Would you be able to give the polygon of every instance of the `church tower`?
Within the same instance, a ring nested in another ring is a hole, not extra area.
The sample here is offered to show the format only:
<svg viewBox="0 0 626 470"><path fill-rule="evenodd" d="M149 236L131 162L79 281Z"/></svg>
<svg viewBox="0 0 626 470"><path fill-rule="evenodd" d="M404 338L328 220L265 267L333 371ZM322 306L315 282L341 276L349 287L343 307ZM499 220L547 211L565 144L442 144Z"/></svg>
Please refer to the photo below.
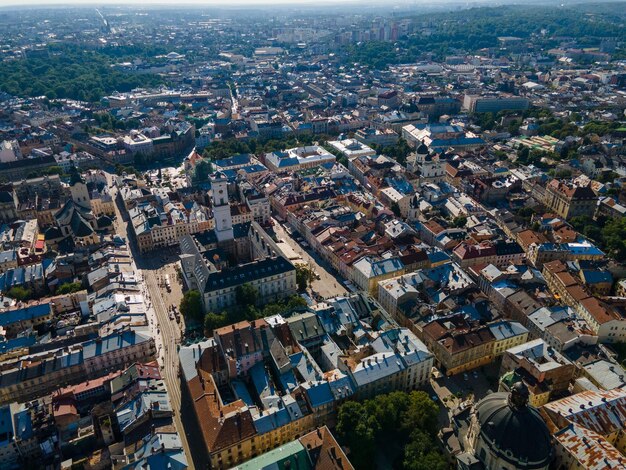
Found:
<svg viewBox="0 0 626 470"><path fill-rule="evenodd" d="M91 202L87 185L84 180L75 168L70 174L70 191L72 200L77 204L82 207L86 209L91 209Z"/></svg>
<svg viewBox="0 0 626 470"><path fill-rule="evenodd" d="M211 177L212 200L213 206L213 212L215 223L215 232L219 243L229 241L234 239L233 227L228 195L227 186L228 182L226 176L221 172L215 172Z"/></svg>

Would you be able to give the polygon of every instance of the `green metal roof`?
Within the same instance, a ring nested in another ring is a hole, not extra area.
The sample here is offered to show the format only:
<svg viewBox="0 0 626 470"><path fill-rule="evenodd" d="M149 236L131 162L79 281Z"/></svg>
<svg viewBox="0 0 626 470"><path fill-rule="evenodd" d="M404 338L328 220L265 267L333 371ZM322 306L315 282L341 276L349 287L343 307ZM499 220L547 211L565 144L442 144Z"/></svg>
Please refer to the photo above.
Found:
<svg viewBox="0 0 626 470"><path fill-rule="evenodd" d="M312 470L313 468L306 451L303 445L297 439L281 446L235 467L231 470L282 470L286 468L285 463L289 461L289 468L292 470Z"/></svg>

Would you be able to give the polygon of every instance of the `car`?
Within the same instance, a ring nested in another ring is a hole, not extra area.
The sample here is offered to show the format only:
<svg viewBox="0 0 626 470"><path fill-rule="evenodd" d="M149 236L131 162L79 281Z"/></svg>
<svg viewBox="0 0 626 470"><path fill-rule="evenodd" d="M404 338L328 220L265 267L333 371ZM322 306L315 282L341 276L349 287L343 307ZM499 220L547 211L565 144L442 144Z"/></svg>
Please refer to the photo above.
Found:
<svg viewBox="0 0 626 470"><path fill-rule="evenodd" d="M478 373L475 369L472 374L475 379L479 378L478 377Z"/></svg>
<svg viewBox="0 0 626 470"><path fill-rule="evenodd" d="M466 373L463 374L463 378L466 382L469 378L469 375Z"/></svg>

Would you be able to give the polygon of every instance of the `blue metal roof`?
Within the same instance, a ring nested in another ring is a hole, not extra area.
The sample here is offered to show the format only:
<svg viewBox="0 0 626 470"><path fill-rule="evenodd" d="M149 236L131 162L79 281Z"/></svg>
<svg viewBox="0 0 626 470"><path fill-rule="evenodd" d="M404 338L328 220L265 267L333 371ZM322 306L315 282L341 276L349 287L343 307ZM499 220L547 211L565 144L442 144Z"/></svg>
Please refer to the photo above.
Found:
<svg viewBox="0 0 626 470"><path fill-rule="evenodd" d="M0 313L0 326L7 326L21 321L30 320L50 314L51 308L49 303L44 303L46 304L33 305L18 309Z"/></svg>
<svg viewBox="0 0 626 470"><path fill-rule="evenodd" d="M279 379L281 384L282 389L288 392L292 391L297 387L298 383L296 377L291 369L280 375Z"/></svg>
<svg viewBox="0 0 626 470"><path fill-rule="evenodd" d="M0 436L5 437L0 443L0 447L4 447L12 440L8 437L13 434L13 423L9 404L0 408Z"/></svg>
<svg viewBox="0 0 626 470"><path fill-rule="evenodd" d="M599 270L591 270L583 269L581 274L585 282L589 284L606 283L613 283L613 277L609 271Z"/></svg>
<svg viewBox="0 0 626 470"><path fill-rule="evenodd" d="M24 409L15 413L14 417L15 429L15 434L19 439L24 440L30 439L33 435L33 431L31 417L30 412L26 409Z"/></svg>
<svg viewBox="0 0 626 470"><path fill-rule="evenodd" d="M436 251L432 252L428 252L427 255L430 262L432 264L448 261L450 261L450 256L446 253L442 251Z"/></svg>
<svg viewBox="0 0 626 470"><path fill-rule="evenodd" d="M229 158L216 160L214 163L216 167L228 167L233 166L246 165L250 163L251 159L250 154L239 154Z"/></svg>
<svg viewBox="0 0 626 470"><path fill-rule="evenodd" d="M36 343L36 338L34 335L32 336L19 337L5 341L0 342L0 355L10 351L14 349L31 346Z"/></svg>
<svg viewBox="0 0 626 470"><path fill-rule="evenodd" d="M254 402L251 397L244 382L240 380L236 379L230 382L231 387L232 387L236 397L242 400L246 405L250 406L254 406Z"/></svg>
<svg viewBox="0 0 626 470"><path fill-rule="evenodd" d="M305 383L301 385L306 392L306 393L313 408L316 408L332 402L334 401L334 396L330 386L328 382L324 381L319 381L317 382Z"/></svg>
<svg viewBox="0 0 626 470"><path fill-rule="evenodd" d="M265 366L263 362L259 362L249 369L250 376L252 380L252 383L257 393L260 397L275 395L276 391L275 391L273 386L265 369Z"/></svg>

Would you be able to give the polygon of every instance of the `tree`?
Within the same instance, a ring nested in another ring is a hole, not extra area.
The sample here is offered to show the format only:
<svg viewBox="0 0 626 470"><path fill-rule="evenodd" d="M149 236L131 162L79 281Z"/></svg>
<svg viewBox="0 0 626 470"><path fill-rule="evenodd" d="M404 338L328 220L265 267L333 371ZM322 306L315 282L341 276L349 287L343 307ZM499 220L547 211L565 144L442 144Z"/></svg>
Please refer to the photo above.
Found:
<svg viewBox="0 0 626 470"><path fill-rule="evenodd" d="M77 292L83 289L82 283L80 282L74 282L70 283L65 283L60 286L57 291L57 294L61 295L65 294L69 294Z"/></svg>
<svg viewBox="0 0 626 470"><path fill-rule="evenodd" d="M610 183L614 181L615 179L619 177L619 176L620 175L613 171L605 171L600 174L598 178L597 178L599 182L604 183Z"/></svg>
<svg viewBox="0 0 626 470"><path fill-rule="evenodd" d="M404 429L409 430L417 427L426 431L432 436L435 436L437 431L438 407L424 391L414 391L409 394L410 403L407 412L402 414L402 425Z"/></svg>
<svg viewBox="0 0 626 470"><path fill-rule="evenodd" d="M201 160L196 166L194 170L193 180L197 182L202 182L207 180L212 168L210 163L205 160Z"/></svg>
<svg viewBox="0 0 626 470"><path fill-rule="evenodd" d="M313 281L315 278L315 273L309 265L303 263L299 263L295 265L296 271L296 282L300 291L305 291Z"/></svg>
<svg viewBox="0 0 626 470"><path fill-rule="evenodd" d="M429 469L442 470L448 468L446 459L439 451L436 435L438 427L438 407L425 392L414 391L409 393L396 391L362 402L348 402L340 406L337 421L337 436L342 444L346 445L351 449L350 458L356 469L370 469L375 465L375 449L383 449L388 458L404 449L403 455L398 455L398 459L402 462L401 468L405 470L425 470Z"/></svg>
<svg viewBox="0 0 626 470"><path fill-rule="evenodd" d="M458 216L454 218L452 222L453 227L460 228L465 227L465 226L467 222L467 217L463 216Z"/></svg>
<svg viewBox="0 0 626 470"><path fill-rule="evenodd" d="M398 204L395 201L390 204L390 208L396 217L401 217L401 210Z"/></svg>
<svg viewBox="0 0 626 470"><path fill-rule="evenodd" d="M530 223L531 220L536 211L530 207L525 206L520 208L516 211L516 215L519 217L523 219L526 224Z"/></svg>
<svg viewBox="0 0 626 470"><path fill-rule="evenodd" d="M449 469L449 465L443 455L433 448L431 437L418 428L412 432L409 442L405 447L404 452L403 468L406 470L445 470Z"/></svg>
<svg viewBox="0 0 626 470"><path fill-rule="evenodd" d="M189 290L184 295L180 305L180 312L188 322L190 320L199 323L203 321L203 310L201 296L200 292L197 290Z"/></svg>
<svg viewBox="0 0 626 470"><path fill-rule="evenodd" d="M510 134L515 136L519 133L520 123L520 121L516 119L513 119L509 124L507 129Z"/></svg>
<svg viewBox="0 0 626 470"><path fill-rule="evenodd" d="M112 61L107 55L83 45L65 44L50 44L45 57L28 57L12 61L11 66L7 63L0 63L0 89L13 95L22 96L37 96L46 95L49 99L60 98L68 98L89 101L99 101L103 95L114 91L127 92L138 86L150 87L162 83L163 79L156 75L148 75L136 76L122 72L111 67Z"/></svg>
<svg viewBox="0 0 626 470"><path fill-rule="evenodd" d="M477 124L480 126L483 131L488 130L492 130L496 126L495 117L492 112L488 112L484 113L478 114L476 116L477 120Z"/></svg>
<svg viewBox="0 0 626 470"><path fill-rule="evenodd" d="M399 138L394 145L385 147L380 149L379 153L386 155L396 160L400 165L405 165L407 160L408 155L414 150L408 145L407 141L403 138Z"/></svg>
<svg viewBox="0 0 626 470"><path fill-rule="evenodd" d="M350 460L357 469L365 469L374 468L375 462L375 442L374 438L376 430L376 423L368 414L363 404L351 401L342 405L339 410L336 429L341 441L351 449L350 456Z"/></svg>
<svg viewBox="0 0 626 470"><path fill-rule="evenodd" d="M11 298L15 299L19 301L25 301L30 299L32 295L32 291L26 288L19 286L14 286L6 292L6 295Z"/></svg>
<svg viewBox="0 0 626 470"><path fill-rule="evenodd" d="M258 293L256 288L251 285L245 282L244 284L237 286L235 293L238 306L243 307L254 306L257 301L257 297Z"/></svg>
<svg viewBox="0 0 626 470"><path fill-rule="evenodd" d="M528 147L524 146L519 149L518 150L517 155L517 159L520 163L524 164L528 161L530 154L530 150Z"/></svg>
<svg viewBox="0 0 626 470"><path fill-rule="evenodd" d="M205 315L204 320L204 326L205 334L208 336L212 335L213 331L214 330L223 326L227 325L227 318L225 314L217 314L210 312Z"/></svg>
<svg viewBox="0 0 626 470"><path fill-rule="evenodd" d="M621 262L626 260L626 218L621 218L617 219L610 219L601 230L602 242L603 247L607 250L609 255L614 257L617 261Z"/></svg>

